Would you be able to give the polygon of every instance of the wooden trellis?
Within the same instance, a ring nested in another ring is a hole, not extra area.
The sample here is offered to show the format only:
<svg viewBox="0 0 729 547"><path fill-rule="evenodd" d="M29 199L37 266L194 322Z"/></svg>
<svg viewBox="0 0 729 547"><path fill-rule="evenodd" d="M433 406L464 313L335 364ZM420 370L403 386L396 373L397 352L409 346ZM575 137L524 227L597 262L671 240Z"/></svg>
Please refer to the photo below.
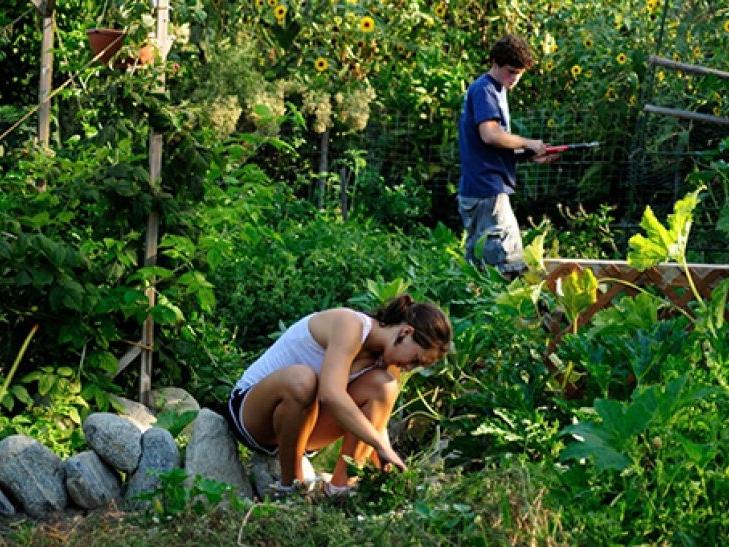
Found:
<svg viewBox="0 0 729 547"><path fill-rule="evenodd" d="M669 300L684 310L689 311L689 305L694 297L683 269L676 263L663 263L642 272L634 269L625 261L602 260L546 259L545 264L548 274L546 282L550 289L554 291L558 279L575 272L590 268L596 277L607 286L607 290L598 294L597 301L581 314L578 319L578 328L587 324L597 312L612 305L614 299L622 294L635 295L639 291L630 285L645 288L655 287ZM713 288L723 279L729 278L729 265L689 264L689 271L698 293L704 298L709 297ZM555 346L566 330L557 319L551 321L549 329L555 336Z"/></svg>

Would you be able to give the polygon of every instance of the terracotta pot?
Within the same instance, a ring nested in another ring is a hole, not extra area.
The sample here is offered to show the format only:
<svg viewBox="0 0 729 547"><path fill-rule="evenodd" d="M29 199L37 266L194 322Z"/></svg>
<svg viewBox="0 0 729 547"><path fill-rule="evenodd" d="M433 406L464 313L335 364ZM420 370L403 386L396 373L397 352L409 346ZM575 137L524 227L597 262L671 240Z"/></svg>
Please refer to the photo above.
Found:
<svg viewBox="0 0 729 547"><path fill-rule="evenodd" d="M155 55L155 47L152 45L146 45L141 47L138 54L138 64L148 64L154 61Z"/></svg>
<svg viewBox="0 0 729 547"><path fill-rule="evenodd" d="M119 50L123 46L124 34L123 30L103 28L95 28L87 30L87 35L93 55L95 56L104 50L104 54L96 61L102 64L106 64Z"/></svg>

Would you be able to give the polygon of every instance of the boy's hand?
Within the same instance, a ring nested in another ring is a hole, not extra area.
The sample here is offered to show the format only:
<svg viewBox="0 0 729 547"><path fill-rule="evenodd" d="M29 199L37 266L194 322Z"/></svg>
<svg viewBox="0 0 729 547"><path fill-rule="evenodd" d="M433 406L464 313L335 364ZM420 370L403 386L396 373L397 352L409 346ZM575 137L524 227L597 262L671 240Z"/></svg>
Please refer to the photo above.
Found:
<svg viewBox="0 0 729 547"><path fill-rule="evenodd" d="M541 140L529 139L525 139L525 148L531 151L536 156L541 156L545 155L546 151L546 144Z"/></svg>
<svg viewBox="0 0 729 547"><path fill-rule="evenodd" d="M559 154L549 154L541 156L535 156L530 160L535 163L544 164L551 163L559 159Z"/></svg>

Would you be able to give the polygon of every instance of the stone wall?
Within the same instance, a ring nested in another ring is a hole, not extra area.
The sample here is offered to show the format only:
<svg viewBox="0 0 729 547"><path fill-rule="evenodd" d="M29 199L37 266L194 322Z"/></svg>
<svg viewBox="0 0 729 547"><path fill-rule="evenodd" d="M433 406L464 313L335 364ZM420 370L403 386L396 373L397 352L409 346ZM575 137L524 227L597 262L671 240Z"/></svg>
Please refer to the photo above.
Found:
<svg viewBox="0 0 729 547"><path fill-rule="evenodd" d="M136 497L142 492L155 489L159 484L158 474L183 466L191 479L198 475L231 485L239 495L250 498L254 492L248 476L250 471L244 468L238 456L237 442L229 430L226 420L214 411L200 407L189 394L177 388L166 388L153 393L156 410L200 410L189 428L190 440L185 451L185 462L181 461L180 452L170 432L154 425L156 419L152 410L132 401L120 398L116 402L125 409L121 415L103 412L90 414L82 425L89 450L76 454L64 461L36 440L23 435L12 435L0 441L0 515L12 516L21 511L35 518L44 518L73 505L86 510L102 507L113 501L126 502L131 508Z"/></svg>

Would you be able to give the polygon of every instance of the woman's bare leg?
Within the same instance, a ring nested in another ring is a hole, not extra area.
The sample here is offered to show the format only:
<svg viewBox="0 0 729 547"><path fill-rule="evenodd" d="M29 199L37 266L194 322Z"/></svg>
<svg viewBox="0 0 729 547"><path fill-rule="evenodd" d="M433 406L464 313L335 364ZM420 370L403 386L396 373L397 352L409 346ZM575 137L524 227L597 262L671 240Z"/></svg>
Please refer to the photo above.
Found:
<svg viewBox="0 0 729 547"><path fill-rule="evenodd" d="M385 370L377 369L365 374L353 382L348 387L348 393L377 430L384 433L399 391L399 385L393 376ZM341 456L349 456L358 462L362 462L372 455L372 447L361 441L353 435L343 431L334 417L325 406L320 405L318 420L312 431L306 448L315 449L329 445L343 435L343 441L339 458L334 469L331 481L333 485L340 486L347 484L346 464Z"/></svg>
<svg viewBox="0 0 729 547"><path fill-rule="evenodd" d="M246 397L243 413L243 423L250 434L262 445L278 445L281 468L281 485L290 485L294 479L303 480L301 459L311 433L317 422L319 407L316 396L318 385L317 377L313 370L304 365L295 365L272 373L253 387Z"/></svg>

